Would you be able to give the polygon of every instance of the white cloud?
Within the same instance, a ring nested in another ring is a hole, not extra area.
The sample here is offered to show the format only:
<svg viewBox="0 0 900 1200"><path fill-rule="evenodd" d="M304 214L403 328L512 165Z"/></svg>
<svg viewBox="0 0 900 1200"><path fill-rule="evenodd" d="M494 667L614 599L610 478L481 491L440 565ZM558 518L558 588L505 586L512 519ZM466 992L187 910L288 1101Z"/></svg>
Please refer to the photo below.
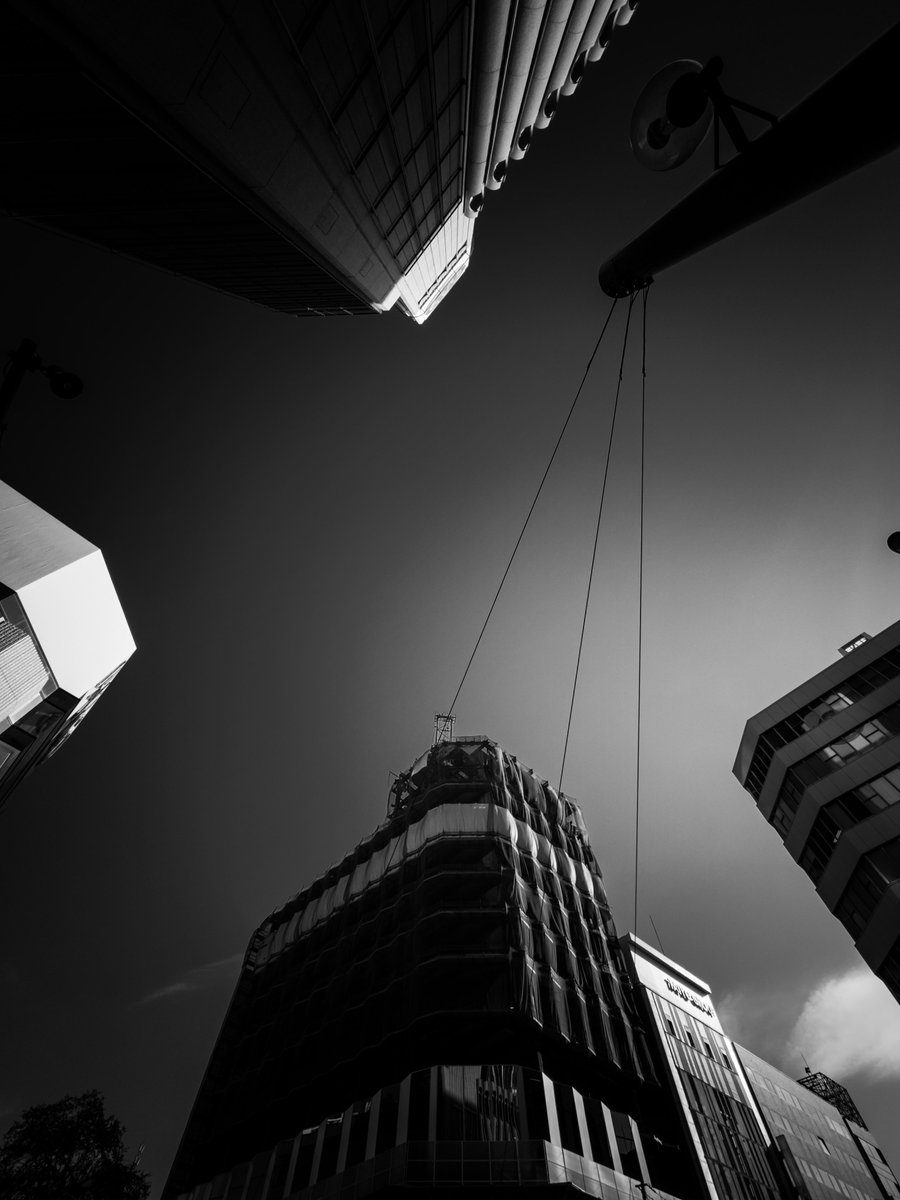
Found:
<svg viewBox="0 0 900 1200"><path fill-rule="evenodd" d="M217 985L224 982L233 982L238 968L243 960L243 954L236 954L224 959L205 964L189 969L182 978L153 991L137 1002L142 1005L147 1004L176 995L199 990Z"/></svg>
<svg viewBox="0 0 900 1200"><path fill-rule="evenodd" d="M798 1057L803 1054L813 1071L821 1071L841 1081L853 1075L864 1076L872 1081L900 1078L900 1008L883 983L867 967L860 967L823 981L809 996L789 1038L791 1048Z"/></svg>
<svg viewBox="0 0 900 1200"><path fill-rule="evenodd" d="M725 1032L729 1037L775 1065L790 1071L794 1068L784 1062L787 1057L793 1057L787 1046L797 1014L801 1012L810 993L810 984L799 980L786 980L775 984L752 984L724 995L716 1003L716 1010Z"/></svg>

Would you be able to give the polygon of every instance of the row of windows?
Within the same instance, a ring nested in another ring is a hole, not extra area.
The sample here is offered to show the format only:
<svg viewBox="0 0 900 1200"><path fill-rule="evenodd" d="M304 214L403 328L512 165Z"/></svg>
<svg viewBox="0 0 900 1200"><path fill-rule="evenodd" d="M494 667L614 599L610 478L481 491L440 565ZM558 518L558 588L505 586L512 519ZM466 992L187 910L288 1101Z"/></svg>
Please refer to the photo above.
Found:
<svg viewBox="0 0 900 1200"><path fill-rule="evenodd" d="M661 1013L670 1034L679 1038L696 1050L702 1044L704 1053L715 1062L721 1061L730 1071L734 1070L728 1054L725 1038L715 1030L694 1016L662 997L654 995L652 1001Z"/></svg>
<svg viewBox="0 0 900 1200"><path fill-rule="evenodd" d="M786 1134L791 1139L796 1139L815 1152L823 1152L836 1161L853 1174L860 1174L867 1180L869 1173L865 1165L859 1157L848 1153L834 1142L833 1137L830 1143L819 1134L813 1133L810 1129L787 1117L764 1106L766 1118L770 1125ZM849 1139L845 1129L842 1129L845 1145ZM810 1114L804 1112L804 1119Z"/></svg>
<svg viewBox="0 0 900 1200"><path fill-rule="evenodd" d="M900 937L898 937L883 962L877 973L896 998L900 1001Z"/></svg>
<svg viewBox="0 0 900 1200"><path fill-rule="evenodd" d="M588 895L554 870L575 866L554 851L554 867L545 864L504 837L487 834L471 837L451 835L432 837L418 852L405 854L390 870L350 898L325 895L270 932L264 927L256 936L249 959L249 969L255 973L263 969L274 985L300 963L322 958L321 972L327 974L338 961L368 956L374 947L394 939L397 931L412 927L430 910L496 908L501 898L573 945L581 954L594 954L601 963L610 959L606 941L617 936L600 877L584 874L580 883L593 886L593 895ZM455 806L476 816L480 815L470 806Z"/></svg>
<svg viewBox="0 0 900 1200"><path fill-rule="evenodd" d="M672 1040L670 1044L670 1049L678 1069L687 1073L693 1077L701 1080L714 1090L728 1095L741 1102L745 1099L744 1094L737 1075L725 1068L716 1061L678 1041Z"/></svg>
<svg viewBox="0 0 900 1200"><path fill-rule="evenodd" d="M806 1177L822 1184L833 1191L846 1197L850 1200L871 1200L872 1196L878 1196L877 1191L864 1192L854 1185L837 1178L832 1173L809 1162L797 1154L796 1159L802 1172Z"/></svg>
<svg viewBox="0 0 900 1200"><path fill-rule="evenodd" d="M842 833L900 801L900 768L894 768L851 790L825 805L817 816L799 862L814 882L818 883Z"/></svg>
<svg viewBox="0 0 900 1200"><path fill-rule="evenodd" d="M900 836L868 852L856 866L844 891L835 909L835 914L856 940L865 929L883 895L890 884L900 878Z"/></svg>
<svg viewBox="0 0 900 1200"><path fill-rule="evenodd" d="M610 912L581 896L571 886L507 843L485 838L433 842L414 862L416 870L386 876L379 887L371 889L357 901L344 907L282 953L265 971L267 987L275 987L289 979L298 987L298 972L304 973L304 987L321 986L348 963L358 964L380 950L387 951L399 936L418 936L426 948L432 934L425 937L424 918L447 912L460 914L460 929L487 930L497 919L480 910L502 910L519 913L523 921L531 926L530 942L521 942L527 935L515 926L507 937L553 965L573 955L601 967L614 961L608 939L616 937ZM417 943L404 944L402 953L415 959ZM463 949L467 943L448 929L445 934ZM467 944L474 950L484 943L480 936Z"/></svg>
<svg viewBox="0 0 900 1200"><path fill-rule="evenodd" d="M895 767L849 791L831 803L828 807L841 828L845 829L900 802L900 767Z"/></svg>
<svg viewBox="0 0 900 1200"><path fill-rule="evenodd" d="M891 650L868 666L852 675L840 685L839 690L831 690L812 701L762 734L759 740L749 768L746 786L758 800L774 753L838 712L900 675L900 648Z"/></svg>
<svg viewBox="0 0 900 1200"><path fill-rule="evenodd" d="M261 929L271 930L278 950L338 905L361 893L371 883L380 883L392 870L396 878L387 886L402 887L418 872L416 856L429 838L446 833L494 833L528 851L541 867L550 869L588 897L607 907L605 888L590 847L545 816L538 807L527 802L521 794L478 788L465 797L452 788L452 803L440 789L431 789L421 804L407 810L360 845L339 864L290 900Z"/></svg>
<svg viewBox="0 0 900 1200"><path fill-rule="evenodd" d="M493 1178L519 1179L518 1159L534 1157L537 1148L550 1139L551 1125L559 1130L559 1148L608 1167L620 1166L623 1173L641 1179L638 1126L626 1113L613 1110L594 1096L575 1091L570 1085L545 1079L538 1070L503 1064L444 1066L423 1069L336 1114L223 1173L187 1194L194 1200L280 1200L289 1181L289 1195L399 1147L410 1162L430 1165L430 1182L491 1182ZM487 1168L493 1161L512 1165L505 1177ZM421 1171L407 1181L425 1182ZM578 1115L579 1106L584 1115L584 1137Z"/></svg>
<svg viewBox="0 0 900 1200"><path fill-rule="evenodd" d="M760 1194L777 1198L778 1190L767 1164L761 1135L749 1108L744 1104L685 1071L679 1071L680 1076L703 1148L711 1167L717 1165L725 1196L738 1200L757 1200Z"/></svg>
<svg viewBox="0 0 900 1200"><path fill-rule="evenodd" d="M801 760L787 771L773 813L771 822L784 839L790 831L801 799L807 787L834 772L873 748L886 738L900 733L900 703L897 703Z"/></svg>
<svg viewBox="0 0 900 1200"><path fill-rule="evenodd" d="M657 1003L664 1008L664 1020L666 1028L671 1036L680 1040L695 1050L703 1053L717 1064L721 1062L726 1068L733 1071L733 1067L723 1041L710 1029L687 1018L685 1014L658 998Z"/></svg>
<svg viewBox="0 0 900 1200"><path fill-rule="evenodd" d="M586 991L515 952L511 958L506 952L494 956L447 958L421 964L397 978L388 978L380 991L364 991L363 982L348 976L336 987L298 1000L294 1007L265 1012L259 1008L241 1015L248 1034L233 1046L225 1044L216 1056L216 1073L224 1078L221 1121L229 1107L237 1120L251 1092L265 1098L282 1097L335 1068L339 1062L350 1061L391 1034L398 1034L422 1017L441 1017L447 1030L453 1013L497 1014L508 1020L511 1013L521 1013L541 1025L545 1032L640 1077L651 1072L643 1039L632 1027L622 1009L595 991Z"/></svg>
<svg viewBox="0 0 900 1200"><path fill-rule="evenodd" d="M862 1140L860 1144L869 1165L880 1185L889 1197L900 1198L900 1186L887 1162L879 1148Z"/></svg>
<svg viewBox="0 0 900 1200"><path fill-rule="evenodd" d="M443 10L412 4L393 12L387 5L367 5L364 17L329 4L321 7L315 25L301 32L296 39L297 49L367 202L402 270L407 269L462 196L462 133L465 97L463 82L467 52L467 9L463 3ZM343 53L334 54L334 46L343 46Z"/></svg>
<svg viewBox="0 0 900 1200"><path fill-rule="evenodd" d="M666 1026L672 1037L679 1037L695 1050L699 1049L693 1035L689 1029L678 1029L671 1019L666 1018ZM702 1039L703 1052L710 1058L718 1062L718 1059L709 1041L704 1038ZM721 1060L729 1070L734 1070L726 1052L721 1050Z"/></svg>
<svg viewBox="0 0 900 1200"><path fill-rule="evenodd" d="M827 806L817 816L798 864L805 870L814 883L818 884L831 856L842 831L829 810L832 806Z"/></svg>
<svg viewBox="0 0 900 1200"><path fill-rule="evenodd" d="M801 1102L801 1099L768 1077L748 1067L747 1071L756 1090L762 1089L772 1097L776 1097L787 1107L800 1113L805 1122L825 1132L832 1131L845 1139L851 1137L844 1125L817 1108L813 1109L809 1101ZM772 1113L777 1111L766 1097L760 1097L761 1101L768 1112ZM798 1128L790 1118L784 1117L792 1131Z"/></svg>

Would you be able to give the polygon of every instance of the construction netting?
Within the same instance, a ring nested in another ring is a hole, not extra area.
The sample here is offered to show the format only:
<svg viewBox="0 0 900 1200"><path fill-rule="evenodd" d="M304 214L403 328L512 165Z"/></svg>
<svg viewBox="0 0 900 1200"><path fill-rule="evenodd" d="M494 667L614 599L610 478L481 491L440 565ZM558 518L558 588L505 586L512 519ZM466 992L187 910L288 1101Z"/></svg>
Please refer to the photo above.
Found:
<svg viewBox="0 0 900 1200"><path fill-rule="evenodd" d="M196 1118L212 1131L222 1153L253 1141L254 1131L319 1116L360 1093L360 1082L369 1079L374 1088L428 1061L454 1062L502 1050L531 1062L542 1046L590 1067L592 1079L643 1081L653 1074L620 956L604 887L576 805L523 771L491 743L458 754L444 742L411 774L395 815L340 863L265 921L252 940L236 992L198 1101Z"/></svg>

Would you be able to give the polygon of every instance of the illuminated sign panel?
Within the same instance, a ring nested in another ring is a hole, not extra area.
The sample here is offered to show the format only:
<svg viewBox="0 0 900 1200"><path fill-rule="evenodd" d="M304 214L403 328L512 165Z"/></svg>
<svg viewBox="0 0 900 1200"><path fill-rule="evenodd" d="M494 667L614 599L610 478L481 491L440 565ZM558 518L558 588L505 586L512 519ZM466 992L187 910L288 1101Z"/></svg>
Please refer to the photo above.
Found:
<svg viewBox="0 0 900 1200"><path fill-rule="evenodd" d="M850 641L839 648L839 653L844 657L867 642L872 639L868 633L863 632L855 638Z"/></svg>

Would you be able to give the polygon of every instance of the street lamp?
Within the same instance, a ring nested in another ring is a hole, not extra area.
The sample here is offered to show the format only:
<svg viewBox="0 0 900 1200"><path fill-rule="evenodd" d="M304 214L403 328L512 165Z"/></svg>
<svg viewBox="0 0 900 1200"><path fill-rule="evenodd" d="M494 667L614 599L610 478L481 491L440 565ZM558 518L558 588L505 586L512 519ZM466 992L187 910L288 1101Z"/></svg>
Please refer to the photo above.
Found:
<svg viewBox="0 0 900 1200"><path fill-rule="evenodd" d="M37 352L35 341L26 338L22 340L17 349L10 350L0 386L0 440L6 429L5 420L26 371L37 371L46 377L54 394L61 399L67 400L77 398L83 392L83 383L80 377L56 365L45 366Z"/></svg>

